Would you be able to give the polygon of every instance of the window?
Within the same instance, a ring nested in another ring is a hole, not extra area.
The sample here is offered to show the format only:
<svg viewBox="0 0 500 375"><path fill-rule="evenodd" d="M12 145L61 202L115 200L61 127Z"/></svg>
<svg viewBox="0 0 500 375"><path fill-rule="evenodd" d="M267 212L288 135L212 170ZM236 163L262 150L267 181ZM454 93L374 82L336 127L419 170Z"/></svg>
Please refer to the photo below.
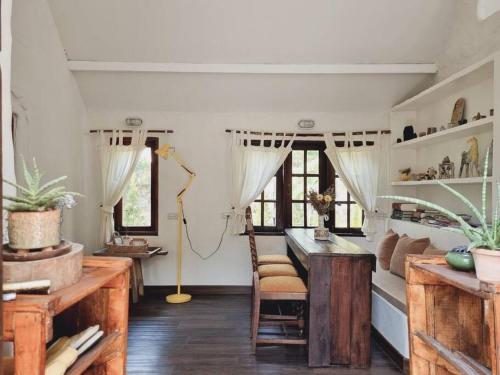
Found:
<svg viewBox="0 0 500 375"><path fill-rule="evenodd" d="M280 170L267 186L261 196L252 203L253 220L256 232L280 232L286 227L315 228L319 223L318 215L306 198L310 190L322 192L334 183L336 195L335 205L329 216L330 220L325 223L333 233L349 235L360 235L363 218L363 213L360 207L352 200L343 183L333 169L325 153L325 144L321 142L304 142L296 141L293 145L293 149Z"/></svg>
<svg viewBox="0 0 500 375"><path fill-rule="evenodd" d="M283 180L282 175L282 168L280 168L275 177L273 177L259 197L251 205L253 223L256 231L261 232L274 232L283 230L282 211L282 184Z"/></svg>
<svg viewBox="0 0 500 375"><path fill-rule="evenodd" d="M154 152L158 147L158 138L154 137L148 137L146 141L146 148L142 151L135 169L132 175L130 182L125 191L122 198L115 207L114 220L115 218L115 230L122 234L139 235L158 235L158 157ZM124 138L124 144L130 144L130 138Z"/></svg>

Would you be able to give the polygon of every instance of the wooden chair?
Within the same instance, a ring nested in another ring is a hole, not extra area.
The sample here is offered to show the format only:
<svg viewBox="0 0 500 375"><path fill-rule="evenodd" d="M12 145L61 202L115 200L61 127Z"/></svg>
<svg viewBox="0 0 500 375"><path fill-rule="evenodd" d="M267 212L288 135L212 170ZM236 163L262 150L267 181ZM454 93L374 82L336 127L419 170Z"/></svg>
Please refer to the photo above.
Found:
<svg viewBox="0 0 500 375"><path fill-rule="evenodd" d="M258 256L256 246L255 233L252 220L252 212L250 206L246 210L246 225L249 241L252 263L253 271L259 273L260 277L277 276L299 276L290 258L285 255L264 255Z"/></svg>
<svg viewBox="0 0 500 375"><path fill-rule="evenodd" d="M302 280L298 277L286 276L277 276L260 278L258 272L254 272L253 277L253 297L251 327L252 350L255 354L257 345L307 345L307 341L304 335L304 325L303 308L308 298L308 292L306 287ZM293 301L297 310L296 315L282 315L260 314L261 301ZM264 326L281 326L283 335L279 337L267 338L259 337L259 327ZM288 326L296 326L298 329L298 333L295 337L291 337L287 329Z"/></svg>

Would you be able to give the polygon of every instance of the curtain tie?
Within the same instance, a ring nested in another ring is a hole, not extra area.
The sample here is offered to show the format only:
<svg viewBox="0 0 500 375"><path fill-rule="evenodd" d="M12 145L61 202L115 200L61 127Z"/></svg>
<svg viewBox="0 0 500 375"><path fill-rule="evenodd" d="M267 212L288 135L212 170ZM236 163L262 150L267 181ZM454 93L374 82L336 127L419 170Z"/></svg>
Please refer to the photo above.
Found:
<svg viewBox="0 0 500 375"><path fill-rule="evenodd" d="M106 214L112 215L114 212L114 207L112 206L102 205L101 208L102 212Z"/></svg>

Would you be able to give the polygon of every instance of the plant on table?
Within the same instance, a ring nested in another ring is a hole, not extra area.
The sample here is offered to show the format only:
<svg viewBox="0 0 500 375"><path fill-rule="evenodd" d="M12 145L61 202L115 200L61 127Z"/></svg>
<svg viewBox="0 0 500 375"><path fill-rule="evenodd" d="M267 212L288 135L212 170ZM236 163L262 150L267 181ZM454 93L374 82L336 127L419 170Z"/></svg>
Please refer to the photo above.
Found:
<svg viewBox="0 0 500 375"><path fill-rule="evenodd" d="M9 213L8 220L9 248L26 250L44 248L57 245L60 241L60 233L61 211L62 207L71 208L76 205L75 196L81 196L81 194L73 192L68 192L64 186L58 186L62 181L66 180L67 176L63 176L42 184L43 175L39 169L34 158L31 172L23 159L23 172L26 185L24 186L4 179L4 182L16 188L17 196L3 195L3 199L12 202L6 209Z"/></svg>
<svg viewBox="0 0 500 375"><path fill-rule="evenodd" d="M307 197L312 206L317 212L319 216L319 227L315 229L314 236L315 234L315 239L324 240L329 239L329 233L328 229L324 225L324 221L329 219L328 216L328 212L333 209L332 203L334 200L334 187L330 186L322 195L317 192L311 189Z"/></svg>
<svg viewBox="0 0 500 375"><path fill-rule="evenodd" d="M463 233L470 241L468 248L473 254L478 278L485 281L500 282L500 188L500 182L496 183L497 204L494 211L493 222L489 226L487 222L486 206L487 184L487 175L489 159L489 147L486 156L483 171L483 178L481 194L482 207L480 211L467 197L438 180L438 184L457 198L468 207L479 222L479 227L473 227L460 216L445 208L434 203L419 199L410 197L398 196L383 196L380 198L390 199L413 203L438 211L444 215L456 221L460 224L460 228L444 228L447 230Z"/></svg>

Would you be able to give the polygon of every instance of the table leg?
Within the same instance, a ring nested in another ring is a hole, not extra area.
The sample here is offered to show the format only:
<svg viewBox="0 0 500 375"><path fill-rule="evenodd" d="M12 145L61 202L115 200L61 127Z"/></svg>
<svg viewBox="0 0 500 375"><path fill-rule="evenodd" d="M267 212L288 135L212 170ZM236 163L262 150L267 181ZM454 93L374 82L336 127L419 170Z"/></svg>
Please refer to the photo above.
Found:
<svg viewBox="0 0 500 375"><path fill-rule="evenodd" d="M46 325L43 313L19 312L21 313L15 313L13 322L15 335L14 338L14 357L15 375L21 375L27 374L34 375L44 375L45 371L46 341Z"/></svg>
<svg viewBox="0 0 500 375"><path fill-rule="evenodd" d="M134 259L134 265L136 268L136 274L138 290L138 295L140 296L144 296L144 284L143 277L142 264L142 260L140 259Z"/></svg>
<svg viewBox="0 0 500 375"><path fill-rule="evenodd" d="M130 284L132 295L132 301L133 303L137 303L139 299L138 279L137 278L137 269L135 265L137 260L133 259L133 264L130 270Z"/></svg>

